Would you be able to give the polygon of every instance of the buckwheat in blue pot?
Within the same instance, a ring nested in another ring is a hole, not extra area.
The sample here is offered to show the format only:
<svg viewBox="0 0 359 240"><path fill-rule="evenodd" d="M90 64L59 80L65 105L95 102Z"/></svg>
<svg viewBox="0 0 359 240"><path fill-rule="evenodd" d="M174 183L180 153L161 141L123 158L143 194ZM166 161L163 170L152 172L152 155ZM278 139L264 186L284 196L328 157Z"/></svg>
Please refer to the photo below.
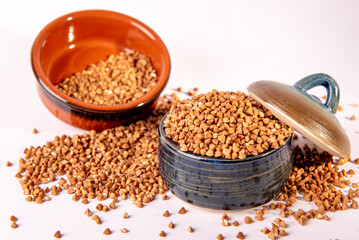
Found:
<svg viewBox="0 0 359 240"><path fill-rule="evenodd" d="M218 157L208 157L186 151L181 151L177 143L166 137L164 126L164 122L168 114L162 119L159 129L159 147L158 151L160 171L164 182L174 195L183 200L198 206L214 209L237 209L248 208L264 204L274 198L283 188L292 171L293 161L292 135L285 139L285 143L277 148L266 151L256 156L250 156L243 159L229 159ZM257 101L273 112L279 113L280 118L276 115L279 119L296 130L319 146L336 156L342 157L350 154L350 144L345 132L337 121L334 116L339 99L339 88L334 79L325 74L313 74L299 81L293 86L278 83L271 81L260 81L249 86L248 91ZM306 93L309 89L321 85L327 89L327 101L324 105L316 98ZM306 127L304 123L311 123L310 127Z"/></svg>
<svg viewBox="0 0 359 240"><path fill-rule="evenodd" d="M163 124L166 114L161 122L159 129L159 160L161 173L164 183L168 186L172 193L181 199L199 206L214 209L234 209L247 208L263 204L272 199L284 186L286 181L291 173L293 165L292 138L287 139L286 144L272 151L253 157L249 157L244 160L238 160L222 159L211 157L206 157L182 151L168 138L165 135Z"/></svg>

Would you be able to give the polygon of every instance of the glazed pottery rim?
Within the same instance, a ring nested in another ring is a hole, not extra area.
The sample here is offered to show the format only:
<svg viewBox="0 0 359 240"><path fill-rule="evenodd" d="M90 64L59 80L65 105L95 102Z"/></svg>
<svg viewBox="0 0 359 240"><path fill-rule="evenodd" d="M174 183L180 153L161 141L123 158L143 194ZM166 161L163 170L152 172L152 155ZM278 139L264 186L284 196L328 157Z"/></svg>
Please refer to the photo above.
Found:
<svg viewBox="0 0 359 240"><path fill-rule="evenodd" d="M44 27L35 38L31 50L31 64L33 72L40 86L46 91L61 102L74 108L96 113L115 112L121 112L131 110L150 103L157 98L165 87L169 79L171 68L170 56L167 48L165 44L157 34L157 33L145 24L138 20L130 16L115 11L96 9L89 10L82 10L68 13L53 20ZM41 46L47 35L53 28L70 17L75 18L89 16L94 17L101 17L115 19L131 24L133 27L138 29L146 35L151 34L151 35L161 51L161 55L164 60L164 73L161 78L158 78L155 86L143 96L133 101L127 103L108 106L95 104L86 103L82 101L69 96L57 89L43 71L41 66L39 53Z"/></svg>
<svg viewBox="0 0 359 240"><path fill-rule="evenodd" d="M176 143L175 143L165 135L164 126L164 121L168 115L169 113L168 111L161 120L159 127L159 140L163 139L166 143L168 147L175 151L179 154L183 155L194 160L205 162L216 163L244 163L253 161L261 159L271 154L274 154L287 144L290 143L292 138L293 134L289 135L291 136L287 138L286 137L285 144L275 149L272 149L256 156L251 156L244 159L228 159L216 157L210 157L197 154L189 152L185 152L181 150L180 149Z"/></svg>

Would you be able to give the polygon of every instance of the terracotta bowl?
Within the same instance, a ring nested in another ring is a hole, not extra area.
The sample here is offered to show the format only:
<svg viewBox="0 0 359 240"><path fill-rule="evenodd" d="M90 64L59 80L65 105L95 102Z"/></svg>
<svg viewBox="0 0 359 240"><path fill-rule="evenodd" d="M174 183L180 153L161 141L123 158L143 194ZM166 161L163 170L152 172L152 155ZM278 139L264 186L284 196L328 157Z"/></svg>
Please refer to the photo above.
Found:
<svg viewBox="0 0 359 240"><path fill-rule="evenodd" d="M188 152L184 152L179 149L178 145L165 136L163 124L167 115L165 115L161 122L159 129L159 146L158 151L160 171L164 182L174 195L185 201L198 206L214 209L220 209L227 210L248 208L264 204L274 198L283 188L291 173L293 166L293 157L292 136L287 139L285 145L273 150L265 152L257 156L249 157L242 160L231 160L223 158L208 157Z"/></svg>
<svg viewBox="0 0 359 240"><path fill-rule="evenodd" d="M31 60L33 71L37 79L37 89L42 102L50 112L63 121L74 126L85 129L101 130L139 119L154 109L158 98L168 81L170 70L170 58L166 46L155 32L143 23L131 17L116 12L101 10L86 10L67 14L56 19L43 28L34 41L31 53ZM154 88L142 97L132 102L124 104L111 106L103 106L92 104L88 104L68 96L58 90L54 85L75 73L84 70L91 64L105 59L111 54L115 54L121 51L130 51L136 50L148 56L157 72L158 80Z"/></svg>

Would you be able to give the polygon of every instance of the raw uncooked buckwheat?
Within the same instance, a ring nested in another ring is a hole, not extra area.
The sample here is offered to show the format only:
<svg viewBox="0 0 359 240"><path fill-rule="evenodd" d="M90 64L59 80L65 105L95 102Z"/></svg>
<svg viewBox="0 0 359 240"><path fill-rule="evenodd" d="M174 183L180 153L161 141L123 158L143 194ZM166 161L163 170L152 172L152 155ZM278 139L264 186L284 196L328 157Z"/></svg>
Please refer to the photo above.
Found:
<svg viewBox="0 0 359 240"><path fill-rule="evenodd" d="M229 159L242 159L252 155L257 155L267 150L274 149L285 144L286 140L291 134L293 130L274 117L270 111L266 109L252 98L241 92L221 92L214 90L206 94L201 94L179 102L172 106L169 114L166 119L164 124L166 136L179 144L181 151L187 151L211 157L223 157Z"/></svg>
<svg viewBox="0 0 359 240"><path fill-rule="evenodd" d="M123 199L130 198L139 207L143 207L142 203L148 203L154 199L156 194L163 194L167 189L162 180L159 173L157 155L158 135L157 131L161 118L169 109L169 100L162 100L154 112L145 119L123 126L98 132L92 131L81 135L67 136L56 136L54 140L48 142L42 146L26 148L24 152L25 156L19 160L19 168L17 176L25 195L31 195L29 200L38 203L44 203L47 194L40 185L57 181L59 186L54 185L51 189L51 194L56 195L63 188L75 196L77 200L81 199L96 199L100 201L110 198L119 198ZM66 180L60 176L66 176Z"/></svg>
<svg viewBox="0 0 359 240"><path fill-rule="evenodd" d="M155 86L157 79L156 71L153 67L149 59L144 55L137 52L131 52L129 53L121 52L116 55L110 55L107 59L96 64L90 65L87 69L77 73L65 79L56 85L57 88L66 95L87 103L108 106L127 103L135 100L143 96Z"/></svg>

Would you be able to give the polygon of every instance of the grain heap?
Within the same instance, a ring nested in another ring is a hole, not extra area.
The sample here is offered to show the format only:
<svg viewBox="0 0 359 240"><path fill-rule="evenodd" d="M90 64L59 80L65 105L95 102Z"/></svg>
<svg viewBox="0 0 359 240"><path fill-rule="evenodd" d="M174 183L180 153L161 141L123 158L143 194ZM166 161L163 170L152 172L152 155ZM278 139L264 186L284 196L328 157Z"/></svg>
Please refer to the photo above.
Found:
<svg viewBox="0 0 359 240"><path fill-rule="evenodd" d="M293 152L294 158L294 168L284 188L275 200L257 209L255 213L255 220L269 225L258 231L262 234L265 234L270 239L280 239L289 235L286 222L289 218L293 218L298 222L298 226L306 226L309 221L317 220L324 221L329 221L330 219L327 213L359 208L356 198L359 198L359 187L357 183L353 183L349 180L356 172L352 169L346 170L344 169L340 170L340 166L350 162L346 159L335 159L332 155L327 152L319 152L315 147L311 148L307 145L301 147L296 145ZM229 222L230 218L226 213L222 215L221 222L221 226L239 226L237 221ZM306 207L312 206L311 209L304 210L298 207L303 201L307 202ZM243 221L245 223L256 223L250 216L246 216ZM359 160L355 159L351 162L359 165ZM237 239L244 239L237 235ZM272 220L274 215L279 216Z"/></svg>
<svg viewBox="0 0 359 240"><path fill-rule="evenodd" d="M166 119L164 124L166 136L179 144L181 151L187 151L211 157L223 157L229 159L242 159L252 155L257 155L267 150L274 149L284 144L293 131L293 130L274 117L270 111L264 108L252 98L241 92L221 92L214 90L206 94L201 94L185 100L178 102L172 106L169 114Z"/></svg>
<svg viewBox="0 0 359 240"><path fill-rule="evenodd" d="M152 66L151 61L144 55L137 52L120 52L118 55L112 54L105 60L101 61L97 64L91 64L87 69L77 73L65 79L56 85L57 88L66 95L87 103L108 106L127 103L134 101L145 95L148 92L154 87L157 81L156 71Z"/></svg>
<svg viewBox="0 0 359 240"><path fill-rule="evenodd" d="M77 201L82 198L84 203L88 203L88 199L96 198L101 201L107 198L114 199L118 197L125 199L129 197L138 207L142 207L142 203L147 203L154 199L155 195L164 193L167 189L163 183L159 173L157 156L158 134L157 129L163 115L169 110L170 100L162 99L154 112L144 120L140 120L127 126L122 126L97 133L93 131L80 135L55 137L55 139L40 147L31 147L24 150L25 157L19 159L19 169L16 177L20 178L20 183L27 200L41 203L50 199L49 194L54 196L64 189L70 194L74 194L73 200ZM39 185L57 181L59 185L54 185L50 188L44 189ZM66 175L68 181L60 176Z"/></svg>
<svg viewBox="0 0 359 240"><path fill-rule="evenodd" d="M301 225L304 226L312 219L328 221L331 219L326 214L328 211L333 212L351 209L358 209L358 204L354 197L359 197L359 190L356 182L351 185L351 181L347 178L354 175L355 171L351 169L347 171L344 169L340 170L338 165L342 165L349 161L345 159L339 159L335 160L328 152L319 152L315 147L311 148L306 145L303 148L298 146L294 147L294 167L285 187L282 192L277 198L278 202L269 204L268 209L264 206L260 214L265 214L270 210L279 210L279 217L284 218L291 216ZM282 236L288 235L285 230L279 228L287 228L284 219L276 218L272 224L272 231L267 228L263 229L261 232L267 235L269 239L276 239ZM316 207L306 211L300 208L295 211L291 208L295 207L296 201L302 197L305 201L314 203ZM347 194L341 191L347 191Z"/></svg>
<svg viewBox="0 0 359 240"><path fill-rule="evenodd" d="M355 170L339 170L339 165L343 164L344 159L338 159L335 166L333 156L326 152L319 153L316 148L309 148L306 144L303 149L297 146L294 149L295 164L291 174L282 193L278 196L278 200L285 202L281 210L281 216L293 215L293 211L288 212L289 208L295 202L295 198L299 192L303 195L303 199L308 202L314 202L317 208L306 212L302 210L294 213L294 217L302 226L309 220L313 218L328 220L324 212L329 211L333 212L337 211L346 210L350 208L357 209L358 205L355 196L359 197L359 190L354 191L352 188L349 188L347 196L339 189L344 189L351 186L351 179L345 178L355 174ZM357 185L355 182L352 187L357 189Z"/></svg>

